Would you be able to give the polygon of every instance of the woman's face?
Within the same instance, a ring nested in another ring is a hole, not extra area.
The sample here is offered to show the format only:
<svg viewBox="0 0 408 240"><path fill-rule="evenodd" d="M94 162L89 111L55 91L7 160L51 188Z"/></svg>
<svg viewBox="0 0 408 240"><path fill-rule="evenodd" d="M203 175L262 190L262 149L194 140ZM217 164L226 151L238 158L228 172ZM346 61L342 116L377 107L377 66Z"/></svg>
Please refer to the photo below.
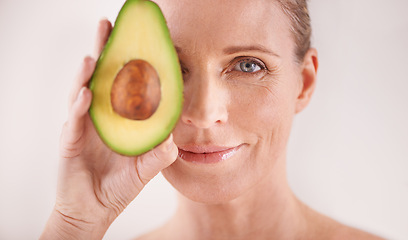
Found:
<svg viewBox="0 0 408 240"><path fill-rule="evenodd" d="M184 106L181 118L174 132L174 140L180 150L179 158L169 167L163 171L163 175L181 193L192 200L210 203L218 203L235 198L271 174L276 174L277 163L285 160L285 151L293 117L297 109L298 97L302 90L302 79L301 66L295 62L295 48L289 20L275 1L267 0L248 1L242 0L228 0L172 1L158 0L157 2L162 9L167 20L173 41L177 49L184 76Z"/></svg>

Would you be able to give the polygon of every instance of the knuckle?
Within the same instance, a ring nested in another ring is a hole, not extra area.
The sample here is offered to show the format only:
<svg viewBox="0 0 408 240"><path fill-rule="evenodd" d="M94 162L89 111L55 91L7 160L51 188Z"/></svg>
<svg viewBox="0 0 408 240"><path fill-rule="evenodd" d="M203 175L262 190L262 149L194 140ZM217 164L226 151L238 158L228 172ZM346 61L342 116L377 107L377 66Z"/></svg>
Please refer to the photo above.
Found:
<svg viewBox="0 0 408 240"><path fill-rule="evenodd" d="M160 162L161 162L165 159L165 155L161 152L163 151L157 151L156 149L154 150L153 150L152 154L154 158Z"/></svg>

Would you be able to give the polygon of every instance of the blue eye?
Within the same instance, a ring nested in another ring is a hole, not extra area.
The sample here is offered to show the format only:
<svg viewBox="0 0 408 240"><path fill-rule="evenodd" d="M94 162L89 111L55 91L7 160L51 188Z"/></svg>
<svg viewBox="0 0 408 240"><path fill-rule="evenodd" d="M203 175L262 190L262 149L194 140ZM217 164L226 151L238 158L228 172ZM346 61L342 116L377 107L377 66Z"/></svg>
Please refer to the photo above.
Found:
<svg viewBox="0 0 408 240"><path fill-rule="evenodd" d="M251 73L256 72L262 69L262 68L259 64L254 61L250 60L242 60L235 65L234 70L241 71L247 73Z"/></svg>

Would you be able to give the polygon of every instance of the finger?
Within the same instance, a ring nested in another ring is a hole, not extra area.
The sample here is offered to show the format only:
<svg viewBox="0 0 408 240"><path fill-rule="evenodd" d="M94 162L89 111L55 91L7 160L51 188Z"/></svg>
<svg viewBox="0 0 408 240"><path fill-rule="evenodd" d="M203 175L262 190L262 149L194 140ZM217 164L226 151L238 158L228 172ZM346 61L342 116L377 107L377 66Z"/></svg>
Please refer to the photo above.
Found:
<svg viewBox="0 0 408 240"><path fill-rule="evenodd" d="M77 98L73 104L71 110L69 114L68 121L64 126L63 135L62 142L63 140L62 146L66 151L64 155L67 157L72 157L78 149L79 145L76 143L80 142L80 139L83 138L85 127L85 118L91 103L92 99L92 93L87 87L83 87L80 92Z"/></svg>
<svg viewBox="0 0 408 240"><path fill-rule="evenodd" d="M78 96L80 89L88 85L88 83L94 71L96 63L94 59L92 57L88 56L86 57L85 57L82 64L81 65L80 70L77 76L71 91L68 104L69 104L69 111L76 100Z"/></svg>
<svg viewBox="0 0 408 240"><path fill-rule="evenodd" d="M165 141L155 148L149 152L137 158L136 168L139 175L139 178L142 182L145 185L162 170L172 164L177 158L178 153L178 149L173 140L172 133Z"/></svg>
<svg viewBox="0 0 408 240"><path fill-rule="evenodd" d="M94 55L93 55L95 59L98 59L110 35L112 29L112 25L109 20L105 19L101 19L99 22L96 39L96 42L94 51Z"/></svg>

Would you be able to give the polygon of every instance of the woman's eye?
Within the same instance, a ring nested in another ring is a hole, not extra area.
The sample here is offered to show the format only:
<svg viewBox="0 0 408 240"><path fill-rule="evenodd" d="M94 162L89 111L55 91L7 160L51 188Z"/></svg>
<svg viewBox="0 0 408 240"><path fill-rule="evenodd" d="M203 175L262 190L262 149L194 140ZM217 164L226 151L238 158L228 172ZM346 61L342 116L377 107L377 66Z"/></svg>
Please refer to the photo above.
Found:
<svg viewBox="0 0 408 240"><path fill-rule="evenodd" d="M239 62L234 66L234 70L240 71L248 73L251 73L256 72L262 69L262 67L257 63L251 60L243 60Z"/></svg>

